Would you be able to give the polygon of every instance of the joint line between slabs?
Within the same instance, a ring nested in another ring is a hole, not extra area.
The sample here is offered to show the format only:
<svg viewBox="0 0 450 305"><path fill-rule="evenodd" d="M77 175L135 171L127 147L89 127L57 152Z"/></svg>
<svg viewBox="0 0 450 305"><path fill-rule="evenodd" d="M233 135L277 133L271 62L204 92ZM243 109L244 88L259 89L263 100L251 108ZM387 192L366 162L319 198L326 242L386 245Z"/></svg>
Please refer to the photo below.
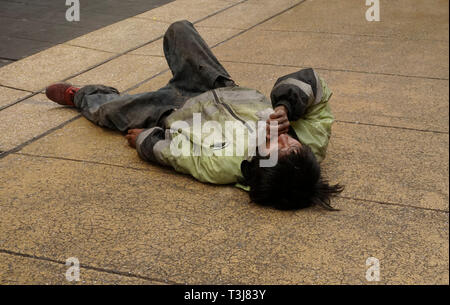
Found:
<svg viewBox="0 0 450 305"><path fill-rule="evenodd" d="M56 130L60 129L73 121L77 120L78 119L83 115L79 114L74 117L64 122L57 126L52 128L37 136L29 140L24 142L9 150L0 153L0 159L1 159L7 156L12 153L18 152L19 151L24 147L46 136Z"/></svg>
<svg viewBox="0 0 450 305"><path fill-rule="evenodd" d="M339 195L335 197L338 198L347 199L357 201L362 201L379 204L382 205L396 206L401 207L414 209L431 211L449 214L449 210L438 209L428 208L417 206L412 206L400 203L396 203L390 202L381 201L366 199L343 196Z"/></svg>
<svg viewBox="0 0 450 305"><path fill-rule="evenodd" d="M168 280L168 281L143 276L131 273L120 271L107 269L99 267L92 266L80 263L80 268L102 272L132 278L136 278L154 282L157 282L174 285L181 284L176 282ZM66 263L55 259L23 253L8 250L4 249L0 249L0 253L16 256L33 259L50 262L66 266Z"/></svg>
<svg viewBox="0 0 450 305"><path fill-rule="evenodd" d="M448 135L450 133L449 132L433 130L419 129L406 127L396 126L384 125L369 123L360 122L356 122L340 120L335 120L336 123L352 124L357 125L361 125L378 127L387 128L397 129L414 131L431 133L440 134L444 134Z"/></svg>
<svg viewBox="0 0 450 305"><path fill-rule="evenodd" d="M52 159L57 160L68 161L82 163L86 163L104 166L108 166L117 167L121 168L126 169L141 171L154 172L154 170L150 168L140 168L117 164L113 164L96 161L87 160L70 158L57 156L52 156L40 155L29 153L18 152L14 152L13 154L23 156L25 156L37 158Z"/></svg>
<svg viewBox="0 0 450 305"><path fill-rule="evenodd" d="M31 91L24 89L18 88L11 86L0 84L0 87L8 88L9 89L13 89L19 91L30 93L33 93L33 91Z"/></svg>
<svg viewBox="0 0 450 305"><path fill-rule="evenodd" d="M378 75L394 76L398 77L413 78L425 79L436 80L441 80L448 81L448 78L432 77L422 76L410 75L406 75L391 73L378 72L362 71L342 69L317 67L314 67L315 70L320 70L340 72L345 72L365 74ZM249 62L230 60L221 60L221 62L236 63L242 64L257 65L261 65L281 67L304 68L307 66L302 66L287 64L275 64L271 63L253 62Z"/></svg>
<svg viewBox="0 0 450 305"><path fill-rule="evenodd" d="M300 5L306 1L307 0L301 0L301 1L277 13L253 25L248 28L243 30L236 34L228 38L223 41L216 44L212 47L211 48L217 47L217 46L229 41L237 37L266 22L288 11Z"/></svg>
<svg viewBox="0 0 450 305"><path fill-rule="evenodd" d="M259 31L271 32L292 33L302 33L321 34L341 36L348 36L363 37L378 38L395 40L408 41L419 41L438 42L442 42L447 43L450 41L446 40L435 39L419 38L415 39L398 37L385 35L368 34L346 33L331 32L323 31L301 30L293 30L271 29L263 29Z"/></svg>

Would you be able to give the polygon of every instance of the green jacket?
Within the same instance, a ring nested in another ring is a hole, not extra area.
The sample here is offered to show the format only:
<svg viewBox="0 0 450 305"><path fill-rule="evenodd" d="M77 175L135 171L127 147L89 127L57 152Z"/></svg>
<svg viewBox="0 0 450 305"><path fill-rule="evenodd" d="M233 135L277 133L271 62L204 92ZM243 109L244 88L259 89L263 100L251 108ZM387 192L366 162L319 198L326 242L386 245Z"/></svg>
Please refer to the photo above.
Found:
<svg viewBox="0 0 450 305"><path fill-rule="evenodd" d="M320 163L324 159L331 132L331 126L334 120L328 102L332 94L323 80L317 76L313 69L305 69L278 79L272 91L270 100L256 90L242 87L227 87L211 90L190 99L179 109L175 111L166 118L166 129L156 127L143 131L137 139L137 151L143 159L171 167L179 172L191 175L200 181L216 184L238 183L243 180L240 166L243 160L250 160L254 154L256 143L248 140L255 138L257 122L264 122L275 106L285 105L288 110L288 118L300 142L309 146Z"/></svg>

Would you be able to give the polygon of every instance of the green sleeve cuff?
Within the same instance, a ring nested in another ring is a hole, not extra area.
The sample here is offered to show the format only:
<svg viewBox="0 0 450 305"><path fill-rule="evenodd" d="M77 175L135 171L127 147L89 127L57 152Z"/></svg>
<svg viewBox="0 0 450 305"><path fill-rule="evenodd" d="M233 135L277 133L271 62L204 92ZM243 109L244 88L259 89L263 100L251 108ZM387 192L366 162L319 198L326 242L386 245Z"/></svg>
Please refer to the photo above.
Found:
<svg viewBox="0 0 450 305"><path fill-rule="evenodd" d="M250 191L250 186L246 186L239 183L236 183L235 186L236 187L248 192Z"/></svg>

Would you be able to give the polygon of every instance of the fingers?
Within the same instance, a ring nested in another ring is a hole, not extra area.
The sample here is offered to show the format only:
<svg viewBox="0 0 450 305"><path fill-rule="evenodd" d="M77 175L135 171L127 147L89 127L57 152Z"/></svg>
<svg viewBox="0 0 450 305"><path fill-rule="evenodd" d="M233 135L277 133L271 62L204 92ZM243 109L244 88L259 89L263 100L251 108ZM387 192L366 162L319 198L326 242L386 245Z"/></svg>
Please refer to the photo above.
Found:
<svg viewBox="0 0 450 305"><path fill-rule="evenodd" d="M267 121L275 120L279 122L279 124L283 123L284 121L288 121L288 118L285 112L281 111L276 111L270 115L268 120Z"/></svg>
<svg viewBox="0 0 450 305"><path fill-rule="evenodd" d="M276 112L269 117L271 118L266 121L266 122L269 127L271 123L272 122L276 121L278 124L278 131L281 135L281 133L286 133L288 130L290 125L287 117L285 114L281 115L278 115Z"/></svg>
<svg viewBox="0 0 450 305"><path fill-rule="evenodd" d="M267 120L266 123L268 125L272 124L270 123L273 122L277 122L278 126L286 123L290 123L289 122L286 118L278 118L280 119L275 119Z"/></svg>
<svg viewBox="0 0 450 305"><path fill-rule="evenodd" d="M288 110L286 106L284 105L280 105L274 108L275 113L276 112L281 112L285 114L287 114Z"/></svg>
<svg viewBox="0 0 450 305"><path fill-rule="evenodd" d="M286 116L284 112L282 111L275 111L277 112L272 112L274 113L270 114L270 117L269 115L270 119L278 119L284 117L282 116Z"/></svg>
<svg viewBox="0 0 450 305"><path fill-rule="evenodd" d="M277 125L276 127L270 125L270 120L266 125L266 138L269 139L275 135L275 131L277 131L277 135L288 133L290 125L289 120L288 122L287 120L282 123Z"/></svg>
<svg viewBox="0 0 450 305"><path fill-rule="evenodd" d="M288 132L290 124L289 125L289 121L287 121L283 122L285 123L279 124L278 129L279 134L286 133Z"/></svg>

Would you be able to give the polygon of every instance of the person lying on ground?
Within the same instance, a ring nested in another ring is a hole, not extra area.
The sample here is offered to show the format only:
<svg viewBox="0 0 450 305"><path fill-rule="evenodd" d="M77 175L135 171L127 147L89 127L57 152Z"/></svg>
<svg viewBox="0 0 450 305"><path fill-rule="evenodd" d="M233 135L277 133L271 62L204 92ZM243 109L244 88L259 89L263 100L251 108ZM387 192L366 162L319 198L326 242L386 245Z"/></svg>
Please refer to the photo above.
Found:
<svg viewBox="0 0 450 305"><path fill-rule="evenodd" d="M249 192L251 200L258 204L285 210L298 209L318 204L331 210L330 199L344 189L339 184L331 185L322 175L319 163L324 159L331 134L331 126L334 120L328 101L332 94L325 82L312 68L304 69L277 79L270 95L270 100L256 90L238 86L217 59L191 23L185 20L171 24L164 36L163 44L164 54L173 76L166 86L156 91L131 95L121 95L117 89L102 85L88 85L80 88L64 83L58 83L47 87L46 94L49 99L60 104L77 107L82 115L97 125L123 132L130 145L135 148L142 159L172 168L181 173L189 174L201 182L217 184L233 184Z"/></svg>

